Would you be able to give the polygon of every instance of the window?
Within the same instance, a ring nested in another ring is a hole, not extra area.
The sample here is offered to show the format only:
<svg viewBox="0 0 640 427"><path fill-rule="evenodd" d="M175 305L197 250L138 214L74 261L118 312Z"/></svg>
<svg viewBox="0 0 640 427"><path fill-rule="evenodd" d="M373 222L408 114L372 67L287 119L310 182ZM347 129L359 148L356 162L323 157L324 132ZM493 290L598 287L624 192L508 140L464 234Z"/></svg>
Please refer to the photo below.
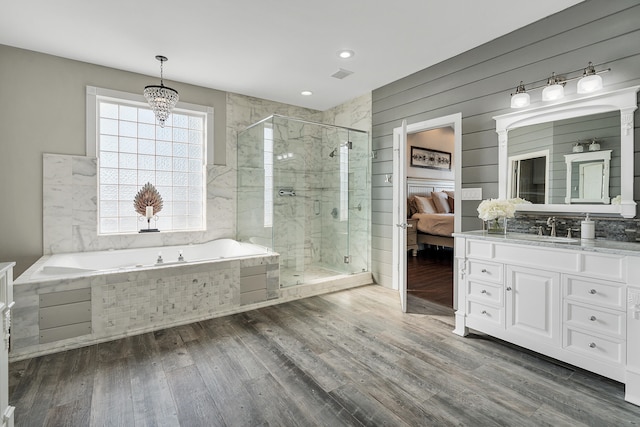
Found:
<svg viewBox="0 0 640 427"><path fill-rule="evenodd" d="M263 161L264 171L264 227L273 227L273 190L274 169L273 158L273 129L271 123L265 123L264 126L263 138L264 142L264 157Z"/></svg>
<svg viewBox="0 0 640 427"><path fill-rule="evenodd" d="M541 204L548 203L549 185L549 150L543 150L538 152L521 154L509 157L510 170L509 185L509 196L513 198L520 197L534 204Z"/></svg>
<svg viewBox="0 0 640 427"><path fill-rule="evenodd" d="M349 148L352 142L346 142L340 145L339 152L339 163L340 195L340 221L347 221L349 216L349 205L348 207L349 199Z"/></svg>
<svg viewBox="0 0 640 427"><path fill-rule="evenodd" d="M146 103L110 96L102 96L97 92L95 106L96 128L96 155L98 159L98 234L134 233L147 226L146 219L140 217L133 207L133 200L137 192L148 182L154 185L163 198L163 209L157 216L157 222L152 221L151 227L164 231L187 231L202 230L206 228L206 180L207 112L182 108L174 110L163 128L156 124L155 116Z"/></svg>

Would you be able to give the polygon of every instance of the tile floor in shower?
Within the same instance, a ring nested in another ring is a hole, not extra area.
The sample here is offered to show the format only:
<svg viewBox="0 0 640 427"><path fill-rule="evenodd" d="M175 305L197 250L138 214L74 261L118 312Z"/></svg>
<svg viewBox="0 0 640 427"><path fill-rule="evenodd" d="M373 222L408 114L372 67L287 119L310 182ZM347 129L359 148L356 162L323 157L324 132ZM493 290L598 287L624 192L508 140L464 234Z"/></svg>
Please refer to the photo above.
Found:
<svg viewBox="0 0 640 427"><path fill-rule="evenodd" d="M293 268L280 267L280 287L287 287L302 284L307 284L333 277L344 275L349 273L334 270L320 266L306 266L303 272Z"/></svg>

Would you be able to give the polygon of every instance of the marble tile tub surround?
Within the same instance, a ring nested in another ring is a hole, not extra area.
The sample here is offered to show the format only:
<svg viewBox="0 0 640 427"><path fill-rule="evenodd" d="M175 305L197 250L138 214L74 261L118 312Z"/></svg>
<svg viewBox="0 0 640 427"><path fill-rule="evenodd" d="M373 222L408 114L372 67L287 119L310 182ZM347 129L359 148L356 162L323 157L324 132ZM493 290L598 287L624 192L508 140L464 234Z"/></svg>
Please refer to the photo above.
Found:
<svg viewBox="0 0 640 427"><path fill-rule="evenodd" d="M518 213L515 218L509 219L507 228L509 232L533 234L537 233L538 227L541 226L545 235L549 235L550 231L546 221L550 217L556 217L556 232L557 236L567 236L568 229L571 228L573 237L580 237L580 233L581 221L585 220L585 215L544 214L546 215ZM589 215L595 221L595 235L597 239L601 239L626 242L640 242L640 235L638 231L640 224L640 219L629 219Z"/></svg>
<svg viewBox="0 0 640 427"><path fill-rule="evenodd" d="M233 189L235 182L235 173L232 168L225 166L207 165L207 229L202 231L112 235L98 236L97 231L97 159L91 157L50 154L44 153L43 158L43 254L47 254L156 246L179 245L191 243L201 243L221 238L235 238L235 215Z"/></svg>
<svg viewBox="0 0 640 427"><path fill-rule="evenodd" d="M266 302L280 299L278 255L261 255L233 260L224 260L149 268L140 270L72 278L63 278L37 282L22 283L14 287L14 298L16 302L13 325L11 359L15 360L100 342L211 318L255 308L250 305L241 307L240 292L240 276L242 268L266 265ZM73 290L91 287L92 330L90 334L44 344L39 343L39 295L48 293Z"/></svg>

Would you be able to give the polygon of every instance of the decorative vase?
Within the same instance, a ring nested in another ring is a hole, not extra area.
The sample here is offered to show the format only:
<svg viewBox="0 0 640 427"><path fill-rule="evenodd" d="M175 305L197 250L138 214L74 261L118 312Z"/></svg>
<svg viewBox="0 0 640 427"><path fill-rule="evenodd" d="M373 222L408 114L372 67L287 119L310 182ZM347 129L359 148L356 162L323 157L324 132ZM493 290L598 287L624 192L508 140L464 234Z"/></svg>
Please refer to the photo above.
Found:
<svg viewBox="0 0 640 427"><path fill-rule="evenodd" d="M507 217L499 217L494 219L485 221L485 227L486 231L490 234L497 234L506 235L507 227Z"/></svg>

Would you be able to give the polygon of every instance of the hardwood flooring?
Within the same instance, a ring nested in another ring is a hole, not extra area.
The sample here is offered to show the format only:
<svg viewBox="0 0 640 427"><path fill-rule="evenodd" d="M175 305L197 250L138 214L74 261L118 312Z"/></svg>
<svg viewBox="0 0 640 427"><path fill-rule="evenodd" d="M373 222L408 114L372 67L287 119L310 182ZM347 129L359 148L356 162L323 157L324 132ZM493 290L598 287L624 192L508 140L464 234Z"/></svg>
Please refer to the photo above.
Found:
<svg viewBox="0 0 640 427"><path fill-rule="evenodd" d="M415 257L408 254L407 259L407 294L453 308L453 250L449 248L444 248L438 249L432 248L419 251ZM408 308L408 312L420 312L415 308L409 303Z"/></svg>
<svg viewBox="0 0 640 427"><path fill-rule="evenodd" d="M463 426L619 426L640 424L640 407L624 402L621 384L479 335L462 338L453 334L452 310L420 299L427 314L401 314L398 293L372 285L220 318L10 364L10 403L16 407L15 426L356 426Z"/></svg>

